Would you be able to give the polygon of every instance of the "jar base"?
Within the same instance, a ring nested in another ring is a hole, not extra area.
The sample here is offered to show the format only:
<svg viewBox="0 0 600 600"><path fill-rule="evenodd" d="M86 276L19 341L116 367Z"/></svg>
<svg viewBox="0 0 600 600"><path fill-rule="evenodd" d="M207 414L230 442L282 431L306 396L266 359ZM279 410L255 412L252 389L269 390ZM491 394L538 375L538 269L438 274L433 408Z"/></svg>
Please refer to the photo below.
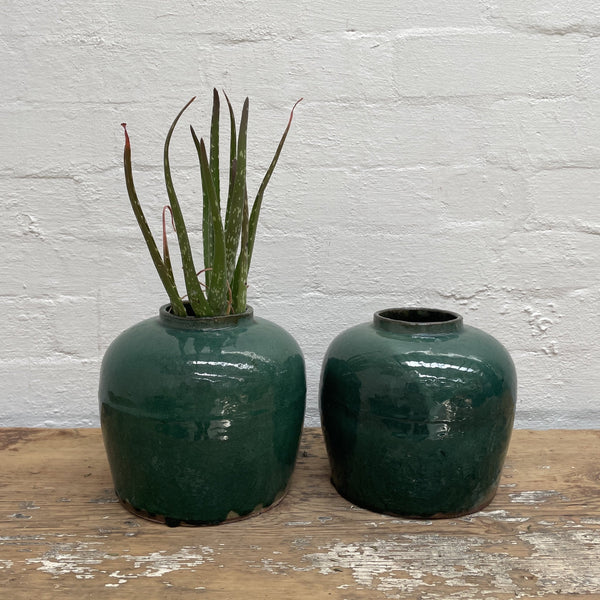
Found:
<svg viewBox="0 0 600 600"><path fill-rule="evenodd" d="M493 500L496 495L498 487L496 486L486 498L474 507L454 512L447 512L427 513L415 514L399 511L382 511L377 508L370 506L366 503L356 503L330 479L333 486L340 495L355 506L378 514L382 514L404 519L417 520L427 520L450 519L463 517L472 514L476 513L486 508Z"/></svg>
<svg viewBox="0 0 600 600"><path fill-rule="evenodd" d="M266 506L259 505L250 512L244 515L239 515L233 511L230 511L224 520L217 521L191 520L179 519L153 513L135 507L129 502L120 497L118 493L115 491L119 503L128 511L134 515L148 521L161 524L170 527L206 527L235 522L251 518L269 511L273 508L280 504L287 494L288 490L287 488L280 493L270 505Z"/></svg>

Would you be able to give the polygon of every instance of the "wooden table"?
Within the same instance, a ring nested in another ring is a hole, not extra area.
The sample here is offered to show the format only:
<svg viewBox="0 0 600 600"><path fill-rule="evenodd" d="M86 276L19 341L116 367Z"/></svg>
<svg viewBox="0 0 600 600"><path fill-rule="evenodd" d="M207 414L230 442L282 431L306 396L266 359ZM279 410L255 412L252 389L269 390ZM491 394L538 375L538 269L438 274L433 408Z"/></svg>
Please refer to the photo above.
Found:
<svg viewBox="0 0 600 600"><path fill-rule="evenodd" d="M451 599L573 598L600 598L600 431L515 431L499 493L487 510L464 518L433 521L412 521L380 515L356 508L336 494L329 481L327 461L320 430L306 429L298 463L289 495L278 507L255 518L214 527L172 529L133 517L116 502L99 430L0 429L0 599L87 598L125 598L129 600L161 598L370 599L417 598L422 600Z"/></svg>

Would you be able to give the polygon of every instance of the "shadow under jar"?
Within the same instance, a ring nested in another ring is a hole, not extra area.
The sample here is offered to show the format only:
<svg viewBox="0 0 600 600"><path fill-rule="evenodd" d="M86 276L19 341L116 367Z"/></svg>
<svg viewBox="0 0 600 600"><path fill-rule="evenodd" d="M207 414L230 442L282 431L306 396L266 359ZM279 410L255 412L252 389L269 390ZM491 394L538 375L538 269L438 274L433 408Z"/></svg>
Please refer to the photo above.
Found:
<svg viewBox="0 0 600 600"><path fill-rule="evenodd" d="M421 308L393 308L376 312L373 321L347 329L332 342L325 357L321 376L320 403L322 425L330 462L332 483L341 495L358 506L382 513L415 518L443 518L468 514L486 507L496 493L513 426L516 400L516 372L508 352L495 338L476 328L465 325L461 316L449 311Z"/></svg>

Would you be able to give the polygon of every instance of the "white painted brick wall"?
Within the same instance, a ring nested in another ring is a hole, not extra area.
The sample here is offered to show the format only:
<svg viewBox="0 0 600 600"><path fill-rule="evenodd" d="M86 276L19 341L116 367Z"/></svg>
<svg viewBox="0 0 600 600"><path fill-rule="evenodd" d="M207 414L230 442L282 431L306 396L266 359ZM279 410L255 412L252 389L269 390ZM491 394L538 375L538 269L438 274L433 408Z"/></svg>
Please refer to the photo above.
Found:
<svg viewBox="0 0 600 600"><path fill-rule="evenodd" d="M130 210L122 176L123 120L131 133L138 191L156 233L165 196L161 172L162 140L174 115L193 94L200 97L183 120L207 133L212 86L226 89L239 110L245 94L251 97L249 157L253 190L269 162L295 99L304 96L264 204L248 296L257 313L286 327L302 345L308 365L308 424L318 425L317 394L321 360L328 344L343 328L369 320L376 309L402 305L426 305L460 311L467 322L491 332L510 349L519 370L518 427L600 427L600 409L595 394L600 385L600 320L596 317L600 287L600 14L596 0L412 0L402 3L380 0L365 3L270 0L175 2L171 0L68 2L6 0L0 7L2 90L0 98L0 195L4 216L0 250L0 306L5 314L0 352L0 425L97 426L96 390L99 366L105 348L121 330L155 313L166 300ZM172 140L177 186L189 220L198 224L198 166L185 126Z"/></svg>

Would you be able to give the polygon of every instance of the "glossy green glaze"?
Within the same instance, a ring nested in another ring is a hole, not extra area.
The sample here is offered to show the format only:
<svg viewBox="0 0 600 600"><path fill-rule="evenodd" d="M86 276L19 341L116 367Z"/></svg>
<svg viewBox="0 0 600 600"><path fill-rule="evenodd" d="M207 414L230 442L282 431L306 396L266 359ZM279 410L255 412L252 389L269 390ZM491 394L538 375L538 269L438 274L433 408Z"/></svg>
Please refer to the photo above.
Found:
<svg viewBox="0 0 600 600"><path fill-rule="evenodd" d="M356 326L339 335L331 344L324 360L321 382L320 401L322 424L330 460L333 483L341 495L357 505L381 513L423 518L450 517L474 512L489 503L496 492L513 425L516 397L516 374L510 355L499 342L481 330L463 325L461 316L446 311L407 308L382 311L375 314L373 322Z"/></svg>
<svg viewBox="0 0 600 600"><path fill-rule="evenodd" d="M274 504L284 496L295 463L304 415L306 387L304 361L299 347L290 335L273 323L254 317L251 307L245 314L210 318L176 317L163 306L158 317L145 320L122 333L107 350L102 364L99 392L102 432L117 495L126 507L142 516L170 524L213 524L254 514Z"/></svg>

